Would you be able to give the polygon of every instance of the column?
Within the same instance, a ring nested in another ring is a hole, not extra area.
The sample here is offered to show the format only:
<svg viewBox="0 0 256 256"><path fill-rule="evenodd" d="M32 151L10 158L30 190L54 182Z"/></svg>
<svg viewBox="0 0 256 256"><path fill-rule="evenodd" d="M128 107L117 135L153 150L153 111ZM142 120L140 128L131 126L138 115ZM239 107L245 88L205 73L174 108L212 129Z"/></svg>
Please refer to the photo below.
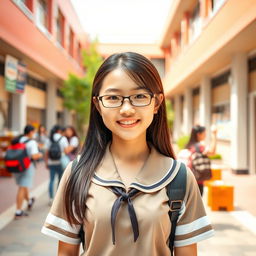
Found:
<svg viewBox="0 0 256 256"><path fill-rule="evenodd" d="M56 92L57 84L56 86L56 81L52 80L49 80L47 84L46 104L46 127L49 132L52 127L52 126L56 124L57 123L56 112L56 101L57 97Z"/></svg>
<svg viewBox="0 0 256 256"><path fill-rule="evenodd" d="M193 119L193 107L192 96L192 92L191 88L187 88L185 92L184 98L184 102L183 117L184 115L183 132L184 134L188 134L189 135L191 131Z"/></svg>
<svg viewBox="0 0 256 256"><path fill-rule="evenodd" d="M11 117L11 123L12 131L18 132L19 133L23 133L24 128L26 125L27 112L26 105L26 94L24 93L20 94L12 94L12 98Z"/></svg>
<svg viewBox="0 0 256 256"><path fill-rule="evenodd" d="M174 126L173 137L174 141L178 141L176 140L181 136L182 128L181 117L182 113L181 104L181 96L179 95L175 95L174 102Z"/></svg>
<svg viewBox="0 0 256 256"><path fill-rule="evenodd" d="M64 124L65 126L72 125L72 116L70 111L66 109L64 109Z"/></svg>
<svg viewBox="0 0 256 256"><path fill-rule="evenodd" d="M248 141L248 131L247 108L248 78L247 59L247 55L243 53L238 53L232 58L231 69L231 77L230 81L231 85L231 110L230 108L231 116L231 123L232 127L231 136L231 166L232 170L236 173L248 173Z"/></svg>
<svg viewBox="0 0 256 256"><path fill-rule="evenodd" d="M200 88L200 104L199 108L200 124L201 125L205 126L206 128L207 133L206 134L206 142L209 146L211 135L210 129L211 125L211 82L210 77L206 76L202 78Z"/></svg>

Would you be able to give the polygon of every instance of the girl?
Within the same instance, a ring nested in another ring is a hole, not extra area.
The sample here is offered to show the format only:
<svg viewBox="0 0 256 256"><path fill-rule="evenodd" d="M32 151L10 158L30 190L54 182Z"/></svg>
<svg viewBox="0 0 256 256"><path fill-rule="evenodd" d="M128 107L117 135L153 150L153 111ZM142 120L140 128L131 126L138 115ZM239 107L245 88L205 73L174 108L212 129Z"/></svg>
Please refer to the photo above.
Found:
<svg viewBox="0 0 256 256"><path fill-rule="evenodd" d="M215 154L216 152L216 137L217 131L213 126L212 133L212 142L210 148L205 147L203 143L204 139L205 141L206 134L206 130L204 126L197 125L193 127L192 128L190 136L189 141L186 146L186 150L187 148L190 152L194 152L196 151L196 147L198 147L201 153L205 154L203 155L211 156ZM198 185L201 195L203 195L204 186L203 181L197 180ZM192 167L191 161L188 161L188 165L191 169Z"/></svg>
<svg viewBox="0 0 256 256"><path fill-rule="evenodd" d="M150 61L137 53L128 52L113 55L106 59L97 72L93 83L90 118L88 133L78 163L71 172L71 163L67 168L63 177L55 200L41 232L59 239L58 255L79 255L80 241L78 234L82 225L85 233L85 252L81 255L90 256L128 256L133 255L166 256L171 254L168 245L168 240L171 228L171 223L168 215L169 209L166 187L173 179L179 170L180 164L174 165L174 155L169 136L167 125L165 105L161 80L156 69ZM213 231L205 213L197 185L190 170L187 170L187 189L176 230L175 256L193 256L197 254L196 243L212 235Z"/></svg>
<svg viewBox="0 0 256 256"><path fill-rule="evenodd" d="M35 198L30 198L29 195L29 188L32 187L35 173L35 165L33 161L42 158L42 153L39 152L37 142L32 138L34 138L35 130L34 126L30 125L26 125L24 129L24 135L20 136L13 141L14 144L18 142L25 143L27 152L31 160L31 162L28 168L25 172L19 173L15 173L13 174L15 178L18 189L16 199L16 206L15 219L17 219L23 216L29 216L26 212L22 210L23 202L25 199L28 203L28 210L31 210L33 205L35 201Z"/></svg>
<svg viewBox="0 0 256 256"><path fill-rule="evenodd" d="M69 144L70 147L72 147L72 149L70 153L68 155L70 160L74 160L77 154L79 147L79 141L77 133L74 127L72 126L67 126L65 130L65 136L67 137Z"/></svg>
<svg viewBox="0 0 256 256"><path fill-rule="evenodd" d="M54 184L55 176L57 173L59 182L62 176L63 172L63 168L61 162L61 158L66 155L70 153L72 149L68 144L67 138L64 136L62 136L62 127L58 125L56 125L51 129L50 133L50 137L48 141L47 140L46 148L47 148L45 156L45 160L50 171L50 178L48 190L49 194L49 205L51 206L53 200L54 194ZM53 142L58 142L58 143L60 147L60 151L61 157L58 159L52 159L49 153L49 151L50 147Z"/></svg>

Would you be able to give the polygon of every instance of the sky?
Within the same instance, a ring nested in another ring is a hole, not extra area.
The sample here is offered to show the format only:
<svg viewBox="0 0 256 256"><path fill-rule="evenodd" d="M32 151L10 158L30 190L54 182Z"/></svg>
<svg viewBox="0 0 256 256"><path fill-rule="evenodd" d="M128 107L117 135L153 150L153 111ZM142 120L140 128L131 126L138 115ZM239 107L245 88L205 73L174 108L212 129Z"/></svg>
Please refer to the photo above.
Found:
<svg viewBox="0 0 256 256"><path fill-rule="evenodd" d="M81 23L84 29L89 35L91 39L97 37L101 43L156 43L162 33L171 4L172 0L71 0L78 15Z"/></svg>

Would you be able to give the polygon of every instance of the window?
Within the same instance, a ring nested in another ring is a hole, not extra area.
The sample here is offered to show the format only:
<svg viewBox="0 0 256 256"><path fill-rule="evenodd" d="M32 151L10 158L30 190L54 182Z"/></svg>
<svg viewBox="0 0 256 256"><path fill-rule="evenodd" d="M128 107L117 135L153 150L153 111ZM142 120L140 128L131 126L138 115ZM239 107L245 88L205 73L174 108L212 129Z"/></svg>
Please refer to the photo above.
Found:
<svg viewBox="0 0 256 256"><path fill-rule="evenodd" d="M81 43L78 43L77 50L77 61L80 66L82 66L82 56L81 47Z"/></svg>
<svg viewBox="0 0 256 256"><path fill-rule="evenodd" d="M36 22L40 29L41 29L45 32L46 31L48 31L49 27L48 21L49 19L48 6L48 2L45 0L39 0L37 1L36 14Z"/></svg>
<svg viewBox="0 0 256 256"><path fill-rule="evenodd" d="M231 139L231 135L230 131L232 130L230 116L230 104L231 103L227 102L226 103L214 105L212 108L212 124L215 124L217 128L218 132L217 134L217 138L223 140L229 140Z"/></svg>
<svg viewBox="0 0 256 256"><path fill-rule="evenodd" d="M13 0L13 1L19 8L29 19L33 20L33 0Z"/></svg>
<svg viewBox="0 0 256 256"><path fill-rule="evenodd" d="M212 9L214 13L216 11L224 4L225 0L212 0Z"/></svg>
<svg viewBox="0 0 256 256"><path fill-rule="evenodd" d="M73 58L74 54L74 33L70 27L69 33L68 44L68 49L70 56L72 56Z"/></svg>
<svg viewBox="0 0 256 256"><path fill-rule="evenodd" d="M58 12L56 20L56 28L57 38L57 42L62 46L64 46L64 17L59 9Z"/></svg>
<svg viewBox="0 0 256 256"><path fill-rule="evenodd" d="M21 0L22 4L27 7L31 12L32 10L33 1L31 0Z"/></svg>
<svg viewBox="0 0 256 256"><path fill-rule="evenodd" d="M191 14L190 21L190 33L189 37L190 41L193 41L201 32L201 25L200 8L200 3L198 2Z"/></svg>

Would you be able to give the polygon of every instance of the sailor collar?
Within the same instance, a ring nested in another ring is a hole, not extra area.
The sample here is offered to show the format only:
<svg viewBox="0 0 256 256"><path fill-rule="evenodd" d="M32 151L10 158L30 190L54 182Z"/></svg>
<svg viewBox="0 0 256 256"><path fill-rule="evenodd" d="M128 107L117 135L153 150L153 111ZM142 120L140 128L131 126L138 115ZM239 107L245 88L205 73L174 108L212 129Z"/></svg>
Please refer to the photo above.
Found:
<svg viewBox="0 0 256 256"><path fill-rule="evenodd" d="M180 164L179 162L175 161L171 158L163 155L156 150L152 145L151 147L151 151L149 156L145 164L138 174L133 183L130 184L129 189L134 188L143 192L150 193L156 192L169 184L174 178L179 170ZM113 187L113 186L125 188L125 186L122 181L117 171L108 145L104 156L102 160L93 177L92 182L99 185L107 187Z"/></svg>

